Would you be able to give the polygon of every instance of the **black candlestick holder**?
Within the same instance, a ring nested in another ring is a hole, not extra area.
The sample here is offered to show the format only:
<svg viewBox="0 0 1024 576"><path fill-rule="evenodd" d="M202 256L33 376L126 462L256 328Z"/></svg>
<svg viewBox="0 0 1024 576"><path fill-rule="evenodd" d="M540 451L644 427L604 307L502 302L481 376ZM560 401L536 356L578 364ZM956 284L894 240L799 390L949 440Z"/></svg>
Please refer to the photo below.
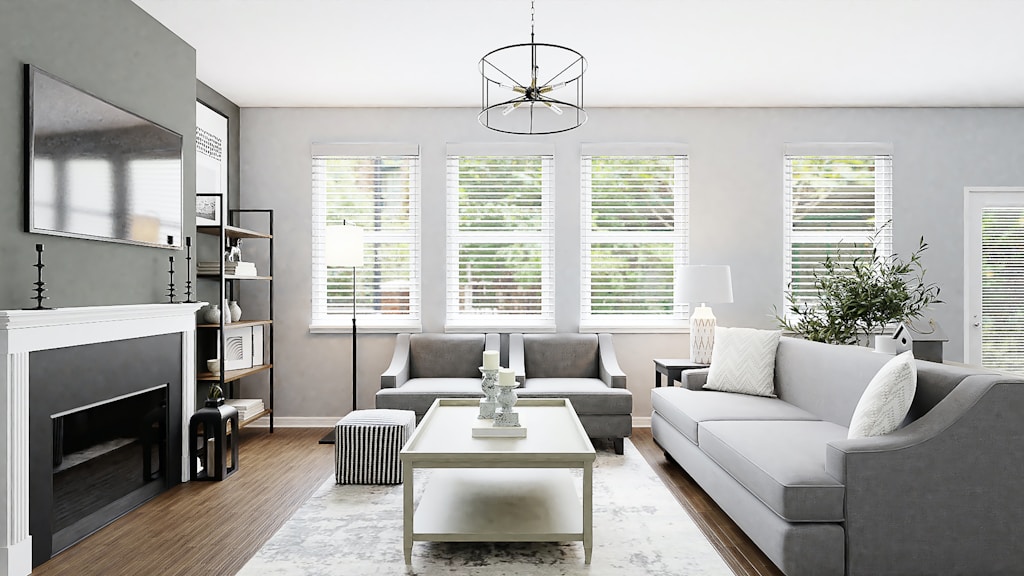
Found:
<svg viewBox="0 0 1024 576"><path fill-rule="evenodd" d="M192 260L191 253L191 237L186 237L185 241L187 254L186 259L186 303L194 303L197 301L192 299L192 282L191 277L192 273L191 260Z"/></svg>
<svg viewBox="0 0 1024 576"><path fill-rule="evenodd" d="M36 245L37 259L37 263L33 266L37 268L37 281L33 284L37 287L33 290L37 293L33 298L38 304L32 308L26 308L26 310L51 310L54 308L42 306L42 302L49 297L42 295L46 291L45 284L42 280L42 269L46 266L42 262L42 254L44 249L44 245L40 243Z"/></svg>
<svg viewBox="0 0 1024 576"><path fill-rule="evenodd" d="M169 260L169 280L168 295L169 301L166 303L180 303L175 300L174 267L174 257L170 255Z"/></svg>

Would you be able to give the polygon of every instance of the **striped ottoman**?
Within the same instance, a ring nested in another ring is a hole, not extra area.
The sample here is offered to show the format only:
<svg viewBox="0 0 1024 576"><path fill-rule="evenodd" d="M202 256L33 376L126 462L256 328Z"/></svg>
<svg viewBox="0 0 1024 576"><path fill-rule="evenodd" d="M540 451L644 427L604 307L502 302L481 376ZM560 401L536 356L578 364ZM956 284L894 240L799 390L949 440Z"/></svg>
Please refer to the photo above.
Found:
<svg viewBox="0 0 1024 576"><path fill-rule="evenodd" d="M339 420L335 428L335 448L336 484L399 484L403 482L402 468L399 457L400 451L415 429L416 421L415 411L382 409L356 410Z"/></svg>

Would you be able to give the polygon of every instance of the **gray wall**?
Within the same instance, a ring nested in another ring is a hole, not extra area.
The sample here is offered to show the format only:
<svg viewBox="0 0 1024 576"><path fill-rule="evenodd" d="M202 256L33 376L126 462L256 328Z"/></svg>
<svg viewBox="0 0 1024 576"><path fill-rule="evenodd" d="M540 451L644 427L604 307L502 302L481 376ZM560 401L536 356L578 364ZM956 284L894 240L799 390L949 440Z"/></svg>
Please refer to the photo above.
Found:
<svg viewBox="0 0 1024 576"><path fill-rule="evenodd" d="M719 109L592 109L589 123L580 129L546 139L556 144L556 275L558 331L575 331L578 325L579 199L579 147L581 142L684 142L690 146L691 263L731 264L736 303L713 305L720 325L773 328L772 306L783 302L782 153L785 142L888 142L894 145L894 231L896 251L909 254L922 234L932 246L924 257L929 279L940 283L945 304L934 306L934 316L950 335L946 358L963 359L963 186L1024 185L1024 109ZM444 158L446 142L510 141L516 138L481 129L470 109L242 109L242 204L276 209L277 416L342 416L350 407L350 335L310 335L311 181L310 143L315 141L412 142L421 145L423 210L423 329L431 332L444 330ZM687 335L616 334L616 348L634 397L634 416L649 416L654 357L687 357ZM393 334L360 334L359 347L360 408L370 407L392 350Z"/></svg>
<svg viewBox="0 0 1024 576"><path fill-rule="evenodd" d="M30 299L35 278L35 243L46 244L44 279L47 283L48 305L60 307L160 302L166 295L168 256L183 253L164 249L26 233L24 222L24 64L30 63L86 91L181 134L184 148L184 198L194 198L195 104L196 90L194 49L178 38L129 0L0 0L0 309L20 308L35 305ZM184 202L185 235L194 235L194 203Z"/></svg>

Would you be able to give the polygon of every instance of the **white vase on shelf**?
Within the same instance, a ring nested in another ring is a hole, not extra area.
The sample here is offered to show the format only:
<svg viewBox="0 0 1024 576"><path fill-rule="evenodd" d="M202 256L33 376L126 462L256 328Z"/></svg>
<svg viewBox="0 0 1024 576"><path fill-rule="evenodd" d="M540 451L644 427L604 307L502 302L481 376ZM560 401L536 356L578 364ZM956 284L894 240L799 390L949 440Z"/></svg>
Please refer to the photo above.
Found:
<svg viewBox="0 0 1024 576"><path fill-rule="evenodd" d="M242 312L237 302L238 301L230 301L229 305L230 317L231 322L237 322L240 320Z"/></svg>
<svg viewBox="0 0 1024 576"><path fill-rule="evenodd" d="M216 305L209 305L205 307L205 311L203 317L206 323L211 324L215 324L219 323L220 319L220 308Z"/></svg>

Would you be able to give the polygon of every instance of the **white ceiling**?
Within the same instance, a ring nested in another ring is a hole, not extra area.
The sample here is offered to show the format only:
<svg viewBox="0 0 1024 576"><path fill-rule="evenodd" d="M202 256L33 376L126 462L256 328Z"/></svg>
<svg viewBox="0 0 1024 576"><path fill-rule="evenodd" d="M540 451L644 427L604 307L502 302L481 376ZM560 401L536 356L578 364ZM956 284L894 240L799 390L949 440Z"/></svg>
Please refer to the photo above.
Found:
<svg viewBox="0 0 1024 576"><path fill-rule="evenodd" d="M584 54L590 66L583 79L587 107L884 106L1024 106L1024 0L618 0L536 0L536 41L568 46ZM530 0L133 0L197 50L197 78L242 107L472 107L480 105L479 58L499 46L530 41Z"/></svg>

